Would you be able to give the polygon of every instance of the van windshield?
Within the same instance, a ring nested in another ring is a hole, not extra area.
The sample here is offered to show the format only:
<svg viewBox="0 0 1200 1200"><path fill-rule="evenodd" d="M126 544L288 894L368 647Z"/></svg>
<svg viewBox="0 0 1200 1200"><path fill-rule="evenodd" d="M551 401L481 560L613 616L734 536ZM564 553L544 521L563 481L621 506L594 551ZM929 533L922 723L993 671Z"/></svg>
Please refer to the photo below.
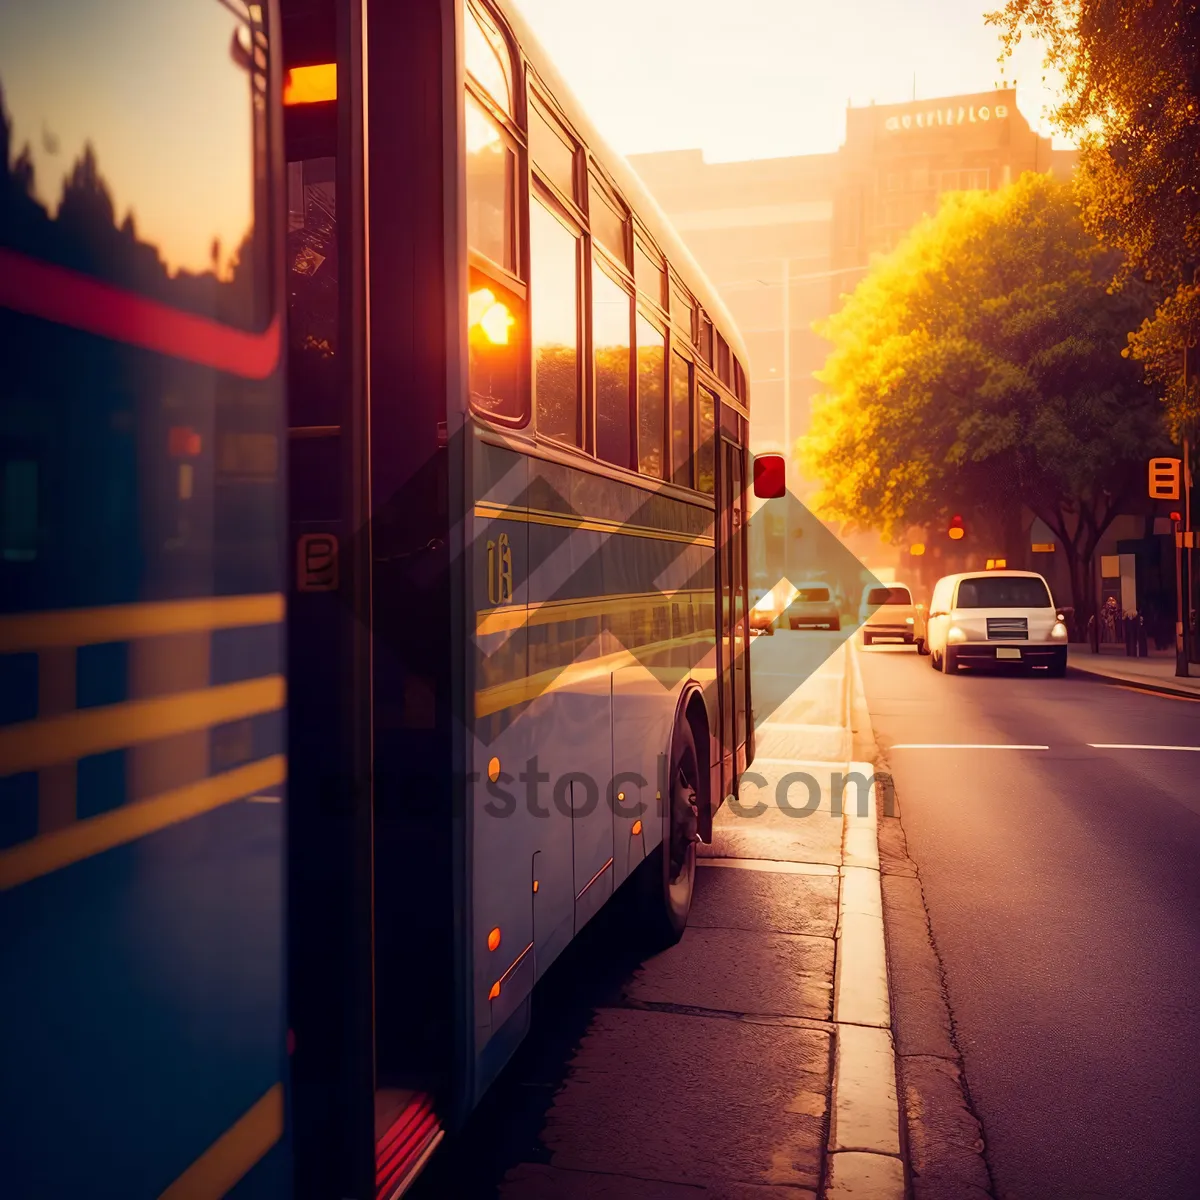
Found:
<svg viewBox="0 0 1200 1200"><path fill-rule="evenodd" d="M869 589L865 603L872 606L893 605L907 605L911 603L911 596L907 589L902 587L881 587Z"/></svg>
<svg viewBox="0 0 1200 1200"><path fill-rule="evenodd" d="M977 608L992 609L1026 609L1052 607L1052 601L1044 581L1035 577L1014 577L987 576L967 579L960 582L956 607L963 609Z"/></svg>
<svg viewBox="0 0 1200 1200"><path fill-rule="evenodd" d="M820 587L808 587L806 588L800 588L797 592L793 602L827 602L830 598L830 593L828 588Z"/></svg>

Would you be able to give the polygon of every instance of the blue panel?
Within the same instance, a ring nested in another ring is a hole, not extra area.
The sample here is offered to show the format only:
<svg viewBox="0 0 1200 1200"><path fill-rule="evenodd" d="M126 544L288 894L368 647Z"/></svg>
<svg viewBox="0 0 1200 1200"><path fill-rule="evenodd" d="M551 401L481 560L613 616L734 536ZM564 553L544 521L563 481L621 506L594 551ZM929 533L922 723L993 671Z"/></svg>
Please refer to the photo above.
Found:
<svg viewBox="0 0 1200 1200"><path fill-rule="evenodd" d="M6 1147L5 1184L15 1196L118 1196L125 1200L156 1197L283 1076L282 806L236 803L0 894L0 1122Z"/></svg>
<svg viewBox="0 0 1200 1200"><path fill-rule="evenodd" d="M126 751L122 749L85 757L78 761L76 781L76 811L78 819L84 819L105 813L122 805L127 798L126 785Z"/></svg>
<svg viewBox="0 0 1200 1200"><path fill-rule="evenodd" d="M286 1134L226 1195L226 1200L285 1200L292 1195L292 1167L290 1149L290 1138Z"/></svg>
<svg viewBox="0 0 1200 1200"><path fill-rule="evenodd" d="M119 703L128 699L128 642L114 642L80 647L76 654L76 705L80 708Z"/></svg>
<svg viewBox="0 0 1200 1200"><path fill-rule="evenodd" d="M214 631L211 638L211 684L220 685L281 673L283 668L283 625L278 624L264 626Z"/></svg>
<svg viewBox="0 0 1200 1200"><path fill-rule="evenodd" d="M38 825L38 781L36 772L28 772L0 778L0 848L6 848L35 837Z"/></svg>
<svg viewBox="0 0 1200 1200"><path fill-rule="evenodd" d="M38 662L36 653L0 655L0 726L32 719L36 716L38 700Z"/></svg>

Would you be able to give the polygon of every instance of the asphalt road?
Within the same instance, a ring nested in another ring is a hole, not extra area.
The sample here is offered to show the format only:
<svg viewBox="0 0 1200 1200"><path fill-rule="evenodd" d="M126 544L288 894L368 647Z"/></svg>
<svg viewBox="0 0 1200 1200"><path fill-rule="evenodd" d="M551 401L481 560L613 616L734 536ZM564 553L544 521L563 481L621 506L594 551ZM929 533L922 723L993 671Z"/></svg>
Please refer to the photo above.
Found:
<svg viewBox="0 0 1200 1200"><path fill-rule="evenodd" d="M1000 1200L1090 1200L1094 1197L1169 1200L1200 1194L1200 751L1094 748L1099 743L1200 747L1200 702L1154 696L1072 674L1066 678L942 675L905 647L877 647L859 653L876 738L893 773L909 853L919 867L973 1109L983 1124L987 1161ZM908 748L929 744L1049 747L1045 749Z"/></svg>

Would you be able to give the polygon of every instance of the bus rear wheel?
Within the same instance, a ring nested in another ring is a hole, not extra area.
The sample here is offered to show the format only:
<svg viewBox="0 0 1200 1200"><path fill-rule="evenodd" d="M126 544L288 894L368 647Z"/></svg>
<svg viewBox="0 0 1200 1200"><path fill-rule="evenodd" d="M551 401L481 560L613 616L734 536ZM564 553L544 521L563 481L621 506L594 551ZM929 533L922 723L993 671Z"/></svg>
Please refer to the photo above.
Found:
<svg viewBox="0 0 1200 1200"><path fill-rule="evenodd" d="M680 714L673 733L667 780L668 793L662 806L662 841L643 866L644 903L650 940L654 947L671 945L679 941L686 927L694 890L701 790L698 760L693 733L687 718Z"/></svg>

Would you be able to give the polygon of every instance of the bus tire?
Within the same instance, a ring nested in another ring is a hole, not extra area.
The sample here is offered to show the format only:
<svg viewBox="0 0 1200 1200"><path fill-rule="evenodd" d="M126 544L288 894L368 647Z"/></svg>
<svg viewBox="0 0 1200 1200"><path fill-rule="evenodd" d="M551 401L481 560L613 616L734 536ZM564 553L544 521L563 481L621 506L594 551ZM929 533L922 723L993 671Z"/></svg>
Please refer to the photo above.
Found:
<svg viewBox="0 0 1200 1200"><path fill-rule="evenodd" d="M677 943L685 930L693 896L701 794L698 756L690 723L685 714L679 713L673 734L667 778L668 793L662 806L662 841L643 866L643 903L646 927L651 947L657 949Z"/></svg>

